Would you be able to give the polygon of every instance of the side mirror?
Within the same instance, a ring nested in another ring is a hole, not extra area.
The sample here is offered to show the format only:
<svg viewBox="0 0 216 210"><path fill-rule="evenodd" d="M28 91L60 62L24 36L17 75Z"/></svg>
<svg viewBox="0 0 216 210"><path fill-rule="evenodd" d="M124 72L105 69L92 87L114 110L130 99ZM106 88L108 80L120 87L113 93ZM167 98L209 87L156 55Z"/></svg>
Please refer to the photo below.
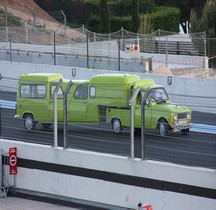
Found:
<svg viewBox="0 0 216 210"><path fill-rule="evenodd" d="M145 105L148 106L149 106L149 102L148 97L145 101Z"/></svg>

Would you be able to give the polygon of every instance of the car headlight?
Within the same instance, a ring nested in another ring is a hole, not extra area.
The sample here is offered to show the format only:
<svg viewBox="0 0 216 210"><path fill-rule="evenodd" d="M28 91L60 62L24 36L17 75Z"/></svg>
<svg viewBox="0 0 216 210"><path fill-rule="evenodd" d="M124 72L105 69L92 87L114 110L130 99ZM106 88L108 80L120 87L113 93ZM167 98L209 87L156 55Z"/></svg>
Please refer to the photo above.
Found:
<svg viewBox="0 0 216 210"><path fill-rule="evenodd" d="M191 118L191 113L189 112L187 112L187 118Z"/></svg>
<svg viewBox="0 0 216 210"><path fill-rule="evenodd" d="M176 113L174 113L174 121L177 121L178 117L178 114Z"/></svg>

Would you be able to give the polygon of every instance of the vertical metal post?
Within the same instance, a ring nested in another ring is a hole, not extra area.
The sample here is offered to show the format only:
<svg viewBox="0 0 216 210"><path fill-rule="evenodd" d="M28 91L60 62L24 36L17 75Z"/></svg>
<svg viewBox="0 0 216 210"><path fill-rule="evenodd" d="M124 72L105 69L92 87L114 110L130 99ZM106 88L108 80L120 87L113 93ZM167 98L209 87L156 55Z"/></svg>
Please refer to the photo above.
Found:
<svg viewBox="0 0 216 210"><path fill-rule="evenodd" d="M160 29L158 30L159 34L159 42L158 40L159 46L159 54L160 52L160 37L161 33L160 35Z"/></svg>
<svg viewBox="0 0 216 210"><path fill-rule="evenodd" d="M141 160L144 160L145 158L145 143L144 138L145 122L145 102L148 96L149 92L149 87L142 98L141 103Z"/></svg>
<svg viewBox="0 0 216 210"><path fill-rule="evenodd" d="M166 36L166 59L165 62L167 68L168 66L168 36Z"/></svg>
<svg viewBox="0 0 216 210"><path fill-rule="evenodd" d="M36 13L34 12L32 12L32 14L34 21L34 41L36 44Z"/></svg>
<svg viewBox="0 0 216 210"><path fill-rule="evenodd" d="M86 35L87 49L87 68L89 68L89 42L88 44L89 39L88 35L88 31L86 31Z"/></svg>
<svg viewBox="0 0 216 210"><path fill-rule="evenodd" d="M118 71L120 71L120 37L118 40Z"/></svg>
<svg viewBox="0 0 216 210"><path fill-rule="evenodd" d="M54 65L56 65L56 33L55 35L56 32L54 30Z"/></svg>
<svg viewBox="0 0 216 210"><path fill-rule="evenodd" d="M53 112L54 116L54 147L57 147L58 145L58 125L57 127L58 121L58 115L57 117L58 113L57 100L57 94L63 81L64 80L60 79L53 93L54 99L54 109L53 107L54 114Z"/></svg>
<svg viewBox="0 0 216 210"><path fill-rule="evenodd" d="M2 135L2 116L1 107L1 103L0 105L0 138ZM0 72L0 81L3 77Z"/></svg>
<svg viewBox="0 0 216 210"><path fill-rule="evenodd" d="M3 169L2 160L3 152L0 148L0 193L1 195L3 184L3 174L2 173Z"/></svg>
<svg viewBox="0 0 216 210"><path fill-rule="evenodd" d="M139 36L137 34L137 44L139 48L138 56L139 58L139 63L141 61L140 56L140 47Z"/></svg>
<svg viewBox="0 0 216 210"><path fill-rule="evenodd" d="M67 133L67 95L69 91L72 86L72 84L73 84L71 80L70 80L63 94L64 94L64 101L63 103L64 107L63 111L64 109L64 148L65 150L68 146Z"/></svg>
<svg viewBox="0 0 216 210"><path fill-rule="evenodd" d="M26 36L26 44L28 44L28 38L29 40L28 31L28 26L27 22L25 22L25 26Z"/></svg>
<svg viewBox="0 0 216 210"><path fill-rule="evenodd" d="M0 138L2 135L2 118L1 107L1 103L0 105Z"/></svg>
<svg viewBox="0 0 216 210"><path fill-rule="evenodd" d="M7 7L4 2L5 12L5 20L6 34L6 42L8 42L8 18Z"/></svg>
<svg viewBox="0 0 216 210"><path fill-rule="evenodd" d="M206 32L204 31L203 39L204 45L204 52L203 65L203 69L208 68L208 66L206 66L206 58L207 54L206 41Z"/></svg>
<svg viewBox="0 0 216 210"><path fill-rule="evenodd" d="M11 34L9 34L9 38L10 50L10 62L12 62L12 47L11 38Z"/></svg>
<svg viewBox="0 0 216 210"><path fill-rule="evenodd" d="M131 146L131 158L134 158L134 102L140 90L140 89L141 88L137 87L134 92L129 102L131 107L130 112L130 130Z"/></svg>
<svg viewBox="0 0 216 210"><path fill-rule="evenodd" d="M66 24L67 20L66 22L66 16L62 10L61 11L61 12L64 18L64 31L65 35L64 33L65 39L65 44L66 42Z"/></svg>

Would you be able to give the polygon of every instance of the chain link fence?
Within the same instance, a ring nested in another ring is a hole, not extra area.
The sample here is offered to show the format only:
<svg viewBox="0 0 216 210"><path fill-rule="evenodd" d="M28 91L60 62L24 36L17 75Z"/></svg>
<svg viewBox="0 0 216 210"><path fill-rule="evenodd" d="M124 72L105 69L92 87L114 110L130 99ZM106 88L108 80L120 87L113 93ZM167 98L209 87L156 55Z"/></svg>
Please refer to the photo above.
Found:
<svg viewBox="0 0 216 210"><path fill-rule="evenodd" d="M135 129L133 146L131 143L131 127L124 128L120 134L114 134L111 123L107 123L103 119L99 124L95 123L90 124L84 123L68 123L66 133L68 141L68 147L76 149L125 156L131 158L131 148L134 148L135 158L141 158L144 151L144 160L163 161L188 166L209 168L216 169L216 117L215 96L209 97L187 96L175 94L171 94L170 98L173 103L178 103L183 100L188 107L192 110L192 123L190 131L188 135L182 135L181 132L170 132L165 136L160 136L158 129L152 129L144 128L144 147L141 142L142 134L140 129ZM20 141L30 142L49 145L53 145L54 133L54 128L52 124L46 127L47 121L37 124L35 130L26 130L22 120L14 119L16 104L16 90L12 87L10 92L1 91L0 95L1 115L1 138L10 139L14 139ZM64 128L63 124L58 124L58 146L64 147ZM2 78L0 81L0 86L7 86L7 89L10 89L10 83L18 82L11 78ZM83 101L79 99L76 103L76 107L83 107ZM113 92L117 91L116 87L109 87L109 91L105 87L103 92L109 92L111 88ZM49 112L41 107L37 110L45 115ZM203 112L203 108L204 104L208 104L205 108L209 108L209 112ZM100 112L99 118L104 119L104 113ZM91 103L92 109L97 109L96 105ZM159 107L157 111L163 115L163 111ZM55 114L50 110L48 115L52 116ZM74 112L74 118L80 112ZM146 111L150 111L149 107L145 106ZM72 98L71 92L67 97ZM124 117L128 120L129 114ZM148 123L145 119L144 125ZM127 107L129 112L130 107ZM105 97L104 100L109 99Z"/></svg>
<svg viewBox="0 0 216 210"><path fill-rule="evenodd" d="M61 24L54 30L50 30L45 26L40 26L34 27L26 23L19 27L0 27L0 33L1 51L7 50L9 56L2 55L2 60L13 59L16 61L34 62L33 59L22 58L21 56L16 60L12 54L19 52L26 52L33 56L38 52L40 58L37 62L61 65L65 62L61 60L55 62L46 54L51 54L58 60L56 57L64 55L66 57L73 60L77 65L76 58L80 57L89 59L90 61L85 62L85 67L98 68L98 64L102 60L108 63L112 62L116 63L114 68L118 69L118 63L123 62L133 62L142 67L137 70L143 69L148 70L145 65L150 61L154 63L163 63L173 68L179 65L183 68L192 68L202 69L206 67L205 59L212 46L208 43L210 42L206 37L205 32L192 34L181 34L160 30L158 30L151 34L139 34L128 31L122 28L118 31L108 34L102 34L91 32L83 26L79 28L70 28L62 24ZM88 66L89 62L92 64Z"/></svg>

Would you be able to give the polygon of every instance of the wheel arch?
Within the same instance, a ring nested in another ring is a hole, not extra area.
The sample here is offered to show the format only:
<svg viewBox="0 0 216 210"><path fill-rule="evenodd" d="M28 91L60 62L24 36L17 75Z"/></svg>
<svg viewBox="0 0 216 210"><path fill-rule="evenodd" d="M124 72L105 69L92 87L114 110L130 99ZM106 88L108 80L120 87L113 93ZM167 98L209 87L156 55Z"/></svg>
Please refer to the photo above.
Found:
<svg viewBox="0 0 216 210"><path fill-rule="evenodd" d="M163 117L160 117L157 122L157 127L156 127L158 130L160 123L161 122L166 122L168 127L170 127L170 126L167 119Z"/></svg>
<svg viewBox="0 0 216 210"><path fill-rule="evenodd" d="M114 115L111 119L111 122L112 124L115 119L119 120L122 125L121 119L119 117L115 116Z"/></svg>
<svg viewBox="0 0 216 210"><path fill-rule="evenodd" d="M34 114L33 113L29 111L30 112L24 112L22 116L23 120L26 116L27 115L32 115L34 119Z"/></svg>

